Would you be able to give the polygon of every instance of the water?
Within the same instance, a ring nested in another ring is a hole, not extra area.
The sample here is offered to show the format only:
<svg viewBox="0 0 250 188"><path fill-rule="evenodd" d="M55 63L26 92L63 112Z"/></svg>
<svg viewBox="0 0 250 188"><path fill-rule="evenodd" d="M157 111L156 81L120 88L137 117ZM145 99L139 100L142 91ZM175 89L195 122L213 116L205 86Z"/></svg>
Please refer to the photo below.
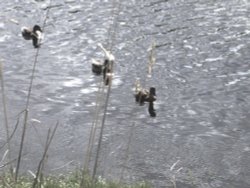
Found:
<svg viewBox="0 0 250 188"><path fill-rule="evenodd" d="M105 128L100 167L97 173L107 178L119 179L123 168L123 181L136 181L145 179L157 187L171 187L171 180L175 174L178 188L198 187L205 188L246 188L250 187L250 111L249 98L250 70L249 57L250 43L250 24L249 20L250 4L247 0L213 0L209 1L195 0L155 0L141 1L128 0L120 3L119 13L113 50L117 60ZM22 171L35 170L42 155L47 129L54 126L58 120L60 125L50 150L46 168L49 173L61 173L81 166L95 109L95 102L99 79L91 73L90 58L102 58L102 54L98 48L97 43L107 44L109 36L108 30L111 23L113 6L112 1L54 0L45 31L45 40L40 52L30 105L30 118L24 150L25 155L22 165ZM42 25L48 1L5 0L0 2L1 9L0 36L1 58L4 64L4 74L10 123L13 128L18 115L25 107L27 93L35 52L30 41L24 41L19 31L22 26L31 26L37 23ZM140 78L143 85L156 87L157 99L155 106L157 114L156 118L149 117L146 106L141 107L135 104L132 90L136 78ZM148 60L148 49L154 40L156 44L156 65L154 65L152 77L145 80ZM13 155L17 152L22 128L20 126L12 142ZM4 128L2 128L0 142L4 144ZM4 127L2 111L0 127ZM179 161L171 171L171 165Z"/></svg>

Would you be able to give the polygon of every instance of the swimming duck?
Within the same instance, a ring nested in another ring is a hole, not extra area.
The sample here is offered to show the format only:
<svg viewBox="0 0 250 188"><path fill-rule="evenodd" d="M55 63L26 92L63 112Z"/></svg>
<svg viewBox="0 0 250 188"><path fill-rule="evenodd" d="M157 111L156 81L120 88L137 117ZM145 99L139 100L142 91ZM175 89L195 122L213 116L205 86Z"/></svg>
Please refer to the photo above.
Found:
<svg viewBox="0 0 250 188"><path fill-rule="evenodd" d="M103 65L105 65L101 62L94 59L92 59L92 72L96 74L97 75L101 75L103 71Z"/></svg>
<svg viewBox="0 0 250 188"><path fill-rule="evenodd" d="M34 48L39 48L41 44L41 41L43 37L42 30L40 26L36 25L31 29L26 27L22 27L21 32L22 30L22 35L25 40L31 40L32 38L32 41Z"/></svg>
<svg viewBox="0 0 250 188"><path fill-rule="evenodd" d="M153 87L151 87L149 91L145 89L141 88L137 89L136 94L135 92L135 96L136 102L140 103L140 105L142 105L146 102L154 102L156 99L155 88Z"/></svg>
<svg viewBox="0 0 250 188"><path fill-rule="evenodd" d="M140 105L143 105L146 100L147 97L149 93L148 90L144 89L139 90L135 95L135 98L136 102L140 103Z"/></svg>
<svg viewBox="0 0 250 188"><path fill-rule="evenodd" d="M156 100L156 96L155 89L154 87L151 87L149 91L145 89L140 88L135 95L136 103L137 101L140 105L144 105L145 102L148 102L149 103L148 107L148 111L151 117L156 117L156 113L154 107L154 101Z"/></svg>
<svg viewBox="0 0 250 188"><path fill-rule="evenodd" d="M99 42L98 47L100 47L104 53L105 57L103 63L94 59L92 59L92 72L96 74L97 75L103 74L103 78L104 82L105 85L109 85L112 74L112 69L115 58L114 57L111 53L102 46Z"/></svg>

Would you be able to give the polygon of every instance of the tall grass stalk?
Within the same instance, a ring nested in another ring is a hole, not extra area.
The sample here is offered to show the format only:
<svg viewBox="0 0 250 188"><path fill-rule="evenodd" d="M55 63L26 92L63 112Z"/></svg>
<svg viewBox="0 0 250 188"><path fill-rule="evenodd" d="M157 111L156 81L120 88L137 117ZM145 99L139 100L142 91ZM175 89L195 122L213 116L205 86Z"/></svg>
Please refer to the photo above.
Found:
<svg viewBox="0 0 250 188"><path fill-rule="evenodd" d="M94 164L93 170L92 179L95 179L97 168L98 166L99 156L101 148L102 141L103 135L105 124L107 110L109 98L110 97L112 81L113 77L112 78L113 70L113 61L111 61L111 69L110 84L109 82L107 93L104 107L104 111L102 120L101 125L100 134L98 140L97 151Z"/></svg>
<svg viewBox="0 0 250 188"><path fill-rule="evenodd" d="M25 109L24 116L24 121L23 125L21 138L19 152L17 162L15 177L15 181L17 181L18 177L19 170L21 161L23 148L26 132L28 120L29 111L30 99L32 92L33 84L35 76L36 68L38 62L38 58L40 50L40 48L37 48L33 65L30 82L28 92ZM50 6L48 6L42 28L44 30L49 13L50 7ZM50 4L51 6L51 1L50 0Z"/></svg>
<svg viewBox="0 0 250 188"><path fill-rule="evenodd" d="M11 153L10 138L9 127L8 118L7 109L5 93L4 81L3 70L3 65L1 61L0 63L0 78L2 94L3 111L4 113L4 121L6 133L6 140L8 152L8 162L12 161L11 160ZM10 163L10 172L12 175L12 166Z"/></svg>
<svg viewBox="0 0 250 188"><path fill-rule="evenodd" d="M148 77L151 77L152 76L152 72L153 66L156 62L155 54L155 50L156 46L155 41L153 41L149 50L149 56L148 71Z"/></svg>
<svg viewBox="0 0 250 188"><path fill-rule="evenodd" d="M5 146L9 141L10 143L10 141L14 135L16 131L19 124L20 117L19 115L15 126L14 129L10 135L8 140L1 146L0 145L0 150L5 147Z"/></svg>
<svg viewBox="0 0 250 188"><path fill-rule="evenodd" d="M24 114L24 121L23 125L21 138L19 152L18 156L16 170L15 179L17 182L18 176L21 160L22 154L24 142L27 126L28 121L29 109L30 97L31 97L33 82L35 77L35 73L36 67L38 61L39 49L41 48L38 48L36 52L35 59L33 65L32 73L30 82L28 92L26 104Z"/></svg>
<svg viewBox="0 0 250 188"><path fill-rule="evenodd" d="M86 154L86 156L84 162L84 166L82 171L82 175L81 179L80 188L83 188L85 183L86 182L84 182L86 178L85 179L86 174L88 177L89 171L89 166L90 160L92 153L93 150L96 133L96 131L99 119L99 116L101 109L102 96L104 92L104 88L103 81L104 80L100 79L98 91L96 97L96 101L94 119L91 128Z"/></svg>
<svg viewBox="0 0 250 188"><path fill-rule="evenodd" d="M100 134L98 139L97 152L95 158L93 170L92 179L94 180L95 178L98 165L99 157L100 152L101 148L103 133L105 125L106 115L111 89L113 73L113 61L111 61L111 70L110 83L109 83L106 97L105 102L103 116L101 124ZM108 30L108 34L107 38L109 49L108 47L110 54L111 54L115 41L118 25L118 18L120 7L120 1L118 0L113 0L113 4L111 16L112 21L110 25ZM108 54L105 49L100 46L106 55ZM116 9L117 6L117 11Z"/></svg>
<svg viewBox="0 0 250 188"><path fill-rule="evenodd" d="M94 120L92 124L89 140L88 144L87 149L86 157L84 163L84 171L85 171L89 168L89 164L90 158L92 154L92 151L94 143L95 138L96 130L98 124L99 116L101 108L101 98L102 100L101 96L102 96L104 92L104 88L103 81L101 78L99 85L98 91L97 93L96 100L95 111Z"/></svg>
<svg viewBox="0 0 250 188"><path fill-rule="evenodd" d="M99 118L101 102L101 96L103 95L104 91L104 87L102 84L103 81L101 81L99 87L98 92L99 96L98 94L96 98L96 103L94 120L92 124L89 140L88 144L87 149L86 155L84 163L83 175L84 177L84 173L88 170L90 158L91 156L95 138L96 130ZM115 36L115 30L116 28L114 22L115 24L115 14L116 0L113 0L113 4L112 11L111 15L112 21L108 30L108 34L107 41L109 48L110 52L112 49L113 43ZM112 28L114 28L113 36L111 33L112 33ZM101 93L100 91L99 93L101 87L102 89ZM82 180L84 179L82 176ZM95 167L94 168L95 170ZM82 182L81 183L82 185Z"/></svg>
<svg viewBox="0 0 250 188"><path fill-rule="evenodd" d="M36 187L39 181L40 183L41 181L42 171L44 167L44 162L47 155L48 150L51 143L54 137L56 131L59 124L58 121L52 132L52 135L50 132L52 131L49 128L47 136L46 143L44 151L42 158L39 163L37 170L36 175L33 182L32 188L36 188ZM51 134L51 136L49 135Z"/></svg>
<svg viewBox="0 0 250 188"><path fill-rule="evenodd" d="M125 152L125 156L124 165L123 163L122 167L123 165L120 178L120 182L122 182L124 174L126 164L127 165L129 158L130 148L133 136L133 132L135 127L135 122L134 122L130 130L130 132L128 140L127 147Z"/></svg>
<svg viewBox="0 0 250 188"><path fill-rule="evenodd" d="M120 0L113 0L113 4L112 11L111 16L112 14L111 18L112 20L110 26L108 30L108 35L107 39L108 41L109 51L111 52L113 48L116 36L118 25L118 17L120 10L121 5Z"/></svg>

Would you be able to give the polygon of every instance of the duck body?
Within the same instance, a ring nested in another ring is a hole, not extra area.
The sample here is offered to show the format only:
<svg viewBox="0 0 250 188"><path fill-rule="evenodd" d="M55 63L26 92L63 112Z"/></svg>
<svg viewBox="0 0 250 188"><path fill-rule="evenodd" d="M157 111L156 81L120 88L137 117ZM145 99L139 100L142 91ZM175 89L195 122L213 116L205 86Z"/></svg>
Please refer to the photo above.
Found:
<svg viewBox="0 0 250 188"><path fill-rule="evenodd" d="M145 89L139 89L135 95L136 102L140 103L140 105L142 105L146 102L154 102L156 99L155 88L153 87L151 87L149 91Z"/></svg>
<svg viewBox="0 0 250 188"><path fill-rule="evenodd" d="M156 101L156 91L154 87L150 87L149 91L145 89L142 88L138 82L137 85L136 89L135 98L136 102L140 104L141 106L144 105L145 101L146 102L150 103L148 105L148 111L151 117L156 117L156 112L154 108L154 101Z"/></svg>
<svg viewBox="0 0 250 188"><path fill-rule="evenodd" d="M102 45L103 44L98 44L98 45L104 53L105 57L103 61L104 62L100 62L94 59L92 59L92 72L96 74L96 75L100 75L103 74L103 80L105 85L109 85L111 81L113 73L113 66L115 59L115 58L111 52L105 49Z"/></svg>
<svg viewBox="0 0 250 188"><path fill-rule="evenodd" d="M136 102L137 102L141 105L143 105L147 100L148 94L149 94L148 90L142 89L140 90L135 94L135 98Z"/></svg>
<svg viewBox="0 0 250 188"><path fill-rule="evenodd" d="M21 32L22 30L22 35L25 40L31 40L32 39L31 34L32 36L32 30L26 27L22 27Z"/></svg>
<svg viewBox="0 0 250 188"><path fill-rule="evenodd" d="M92 59L92 72L97 75L101 75L103 71L103 63L98 61L94 59Z"/></svg>
<svg viewBox="0 0 250 188"><path fill-rule="evenodd" d="M39 48L41 44L41 40L43 39L43 33L41 27L37 25L35 25L32 29L25 27L24 27L21 29L23 38L26 40L32 40L32 45L33 43L34 48Z"/></svg>

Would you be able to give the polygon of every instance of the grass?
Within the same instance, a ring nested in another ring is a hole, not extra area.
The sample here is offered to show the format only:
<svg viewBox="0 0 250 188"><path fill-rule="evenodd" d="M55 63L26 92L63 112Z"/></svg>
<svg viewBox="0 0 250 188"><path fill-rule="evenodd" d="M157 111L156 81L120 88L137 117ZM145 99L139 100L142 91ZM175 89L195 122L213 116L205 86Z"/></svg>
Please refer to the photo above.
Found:
<svg viewBox="0 0 250 188"><path fill-rule="evenodd" d="M71 173L67 175L55 176L51 176L43 177L39 182L36 187L39 188L80 188L80 186L82 174L79 172L74 172L76 173ZM106 180L100 177L98 177L96 181L92 181L91 177L89 175L85 175L83 184L81 188L150 188L150 187L147 183L143 182L132 185L123 184ZM11 175L5 175L7 174L0 176L0 188L6 188L10 187L21 188L31 188L33 184L34 178L26 176L20 176L17 180L15 184L15 182Z"/></svg>

